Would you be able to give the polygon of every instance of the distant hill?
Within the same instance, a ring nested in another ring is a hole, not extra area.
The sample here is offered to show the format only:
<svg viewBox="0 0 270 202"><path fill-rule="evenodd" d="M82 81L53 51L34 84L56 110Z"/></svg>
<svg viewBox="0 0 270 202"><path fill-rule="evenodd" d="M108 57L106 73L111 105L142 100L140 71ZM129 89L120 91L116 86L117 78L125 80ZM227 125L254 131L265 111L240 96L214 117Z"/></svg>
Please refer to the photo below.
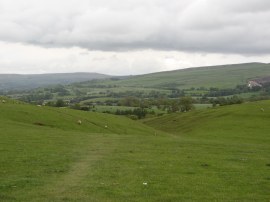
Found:
<svg viewBox="0 0 270 202"><path fill-rule="evenodd" d="M95 79L102 79L111 77L112 76L96 73L57 73L55 74L32 74L28 75L12 74L0 74L0 90L19 90L32 89L49 85L58 84L68 84L72 83L77 82L87 81Z"/></svg>
<svg viewBox="0 0 270 202"><path fill-rule="evenodd" d="M199 67L190 68L171 71L160 72L148 74L132 76L112 77L112 76L96 73L69 73L47 74L20 75L18 74L0 74L0 90L20 90L31 89L57 84L63 84L80 83L85 87L112 86L116 86L117 90L119 87L138 88L151 88L155 89L166 88L175 88L184 89L192 87L207 87L230 88L234 87L239 84L244 85L250 80L262 77L270 76L270 64L260 63L245 63L243 64L237 64L213 66Z"/></svg>
<svg viewBox="0 0 270 202"><path fill-rule="evenodd" d="M230 88L234 87L239 84L245 84L251 79L270 75L270 64L260 63L246 63L242 64L237 64L214 66L198 67L192 68L182 69L171 71L161 72L142 75L133 76L122 79L116 80L109 80L99 82L105 85L115 85L123 87L133 87L162 88L169 87L183 89L193 87L211 87L226 88ZM89 82L90 86L94 82ZM99 81L94 83L95 86Z"/></svg>

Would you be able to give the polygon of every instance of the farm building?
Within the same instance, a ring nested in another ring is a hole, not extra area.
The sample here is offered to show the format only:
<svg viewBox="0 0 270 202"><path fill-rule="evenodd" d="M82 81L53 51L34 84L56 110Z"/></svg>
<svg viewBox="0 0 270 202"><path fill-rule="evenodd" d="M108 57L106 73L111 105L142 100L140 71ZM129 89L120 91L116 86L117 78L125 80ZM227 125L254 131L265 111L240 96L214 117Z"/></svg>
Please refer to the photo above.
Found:
<svg viewBox="0 0 270 202"><path fill-rule="evenodd" d="M255 81L252 80L248 82L248 87L251 89L255 87L262 87L262 85Z"/></svg>

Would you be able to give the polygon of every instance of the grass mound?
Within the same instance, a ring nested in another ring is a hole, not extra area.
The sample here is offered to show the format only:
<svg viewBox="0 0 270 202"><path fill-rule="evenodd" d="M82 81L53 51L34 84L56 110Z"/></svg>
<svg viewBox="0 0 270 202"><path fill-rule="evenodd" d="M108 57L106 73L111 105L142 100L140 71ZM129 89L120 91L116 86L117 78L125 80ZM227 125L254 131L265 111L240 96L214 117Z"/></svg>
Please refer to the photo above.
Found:
<svg viewBox="0 0 270 202"><path fill-rule="evenodd" d="M14 125L14 126L21 125L25 125L25 127L35 127L42 126L55 129L59 129L67 131L71 131L71 130L84 132L95 133L106 133L129 134L135 133L138 134L146 134L151 131L148 127L144 125L139 123L135 124L132 120L122 117L105 114L72 110L65 108L56 108L41 106L35 106L14 101L6 99L6 102L0 104L1 115L0 120L3 125L7 126ZM82 124L78 124L79 119ZM125 127L128 125L130 127Z"/></svg>

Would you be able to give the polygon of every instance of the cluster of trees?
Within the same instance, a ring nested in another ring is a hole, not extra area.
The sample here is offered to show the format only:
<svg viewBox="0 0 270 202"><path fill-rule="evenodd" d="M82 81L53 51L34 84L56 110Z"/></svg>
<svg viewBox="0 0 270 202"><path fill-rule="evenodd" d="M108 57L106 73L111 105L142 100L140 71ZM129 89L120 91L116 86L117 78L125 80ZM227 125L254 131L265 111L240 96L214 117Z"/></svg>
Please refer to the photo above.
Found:
<svg viewBox="0 0 270 202"><path fill-rule="evenodd" d="M130 97L134 97L141 98L148 96L144 94L146 93L142 91L131 91L117 92L113 92L109 91L107 94L108 97L118 98L122 98L130 96Z"/></svg>
<svg viewBox="0 0 270 202"><path fill-rule="evenodd" d="M262 96L266 96L270 95L270 83L266 84L262 89L262 93L261 94Z"/></svg>
<svg viewBox="0 0 270 202"><path fill-rule="evenodd" d="M29 102L37 102L45 100L48 100L53 98L53 94L48 92L42 93L43 92L39 92L35 93L22 96L20 99L22 101L31 103Z"/></svg>
<svg viewBox="0 0 270 202"><path fill-rule="evenodd" d="M54 98L55 95L62 96L66 96L72 94L62 85L56 85L58 86L47 88L34 90L26 92L20 92L24 95L22 95L18 98L22 101L32 103L41 103L46 100L50 100Z"/></svg>
<svg viewBox="0 0 270 202"><path fill-rule="evenodd" d="M154 106L169 112L169 113L178 112L185 112L190 110L194 108L194 104L193 106L194 101L195 100L190 97L182 97L179 99L139 99L135 97L128 97L121 99L118 104L121 106L134 107L136 108L134 109L129 109L125 110L117 109L115 113L113 114L120 115L125 115L133 119L140 119L144 118L148 114L155 114L155 112L150 108L154 107ZM92 109L96 105L81 105L77 103L75 104L70 105L71 108L79 110L83 110L88 111ZM66 106L65 104L62 100L58 100L56 103L52 103L51 106L61 107ZM112 113L114 112L108 111L104 111L104 113Z"/></svg>
<svg viewBox="0 0 270 202"><path fill-rule="evenodd" d="M210 88L208 93L205 94L205 96L210 97L215 97L226 96L235 95L243 93L253 92L260 91L261 89L261 87L248 88L246 85L238 85L234 88L221 89L217 88Z"/></svg>
<svg viewBox="0 0 270 202"><path fill-rule="evenodd" d="M118 103L119 106L139 107L142 108L150 108L155 106L159 109L167 110L169 112L173 112L182 111L182 112L191 110L194 106L193 103L194 105L195 100L190 97L185 97L185 96L178 99L169 99L165 98L155 99L139 99L135 97L128 97L121 99Z"/></svg>
<svg viewBox="0 0 270 202"><path fill-rule="evenodd" d="M167 106L166 106L169 113L181 111L181 112L185 112L189 111L194 108L194 103L195 101L190 97L182 97L179 99L170 100L170 103L169 101Z"/></svg>
<svg viewBox="0 0 270 202"><path fill-rule="evenodd" d="M71 94L66 88L66 87L62 85L58 85L50 88L44 88L44 91L51 92L49 93L54 93L60 96L66 96Z"/></svg>
<svg viewBox="0 0 270 202"><path fill-rule="evenodd" d="M62 99L58 99L58 100L54 102L55 101L50 101L45 104L46 106L59 107L64 107L68 106L68 103L66 102Z"/></svg>
<svg viewBox="0 0 270 202"><path fill-rule="evenodd" d="M70 105L70 108L78 110L89 111L90 111L91 107L93 108L96 106L92 105L94 106L85 105L81 105L78 103L77 103L73 105Z"/></svg>
<svg viewBox="0 0 270 202"><path fill-rule="evenodd" d="M184 96L185 96L185 94L184 90L183 90L173 88L167 89L166 90L172 91L167 93L161 91L153 90L149 92L141 91L134 91L116 92L108 92L107 96L109 97L120 98L130 97L143 98L153 99L164 98L178 98Z"/></svg>
<svg viewBox="0 0 270 202"><path fill-rule="evenodd" d="M176 89L171 89L171 94L167 97L172 98L177 98L185 96L185 94L184 90Z"/></svg>
<svg viewBox="0 0 270 202"><path fill-rule="evenodd" d="M136 108L132 110L119 110L121 109L116 110L115 114L118 115L124 115L128 116L133 119L140 119L145 118L145 117L147 114L148 113L146 109L142 108Z"/></svg>
<svg viewBox="0 0 270 202"><path fill-rule="evenodd" d="M217 104L221 106L227 105L240 104L244 102L243 98L240 97L235 95L236 96L229 97L225 98L227 97L219 97L215 99L212 99L211 102L213 105L214 106L218 105Z"/></svg>

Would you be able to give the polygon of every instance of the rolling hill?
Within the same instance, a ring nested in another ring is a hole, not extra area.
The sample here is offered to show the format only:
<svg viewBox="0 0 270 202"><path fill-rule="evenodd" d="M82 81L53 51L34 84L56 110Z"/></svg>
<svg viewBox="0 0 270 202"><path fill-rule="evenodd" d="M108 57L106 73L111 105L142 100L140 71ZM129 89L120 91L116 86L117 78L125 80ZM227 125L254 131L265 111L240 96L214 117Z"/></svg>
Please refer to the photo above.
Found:
<svg viewBox="0 0 270 202"><path fill-rule="evenodd" d="M248 81L263 78L269 77L270 73L270 64L256 63L247 63L245 64L239 64L218 66L191 68L172 71L141 75L135 76L111 77L103 75L97 79L89 80L89 74L65 74L39 75L33 76L33 80L20 77L20 80L7 78L1 80L0 75L0 90L2 84L2 89L13 86L14 91L8 91L6 92L2 90L2 94L16 99L20 99L29 102L35 102L39 103L53 101L60 99L66 100L68 102L84 104L101 103L101 105L114 100L115 105L121 98L132 96L140 99L163 98L178 98L183 95L195 97L199 99L205 96L211 97L236 95L246 98L265 96L265 94L268 90L263 89L259 92L254 92L247 88ZM88 81L77 82L61 86L52 84L63 83L67 83L82 78ZM39 85L45 85L46 87L37 88L29 91L15 91L17 90L37 87ZM238 89L236 89L236 85L240 85ZM45 83L50 84L48 87Z"/></svg>
<svg viewBox="0 0 270 202"><path fill-rule="evenodd" d="M85 105L92 105L98 103L102 106L112 102L116 105L119 100L128 97L135 97L139 99L147 99L166 98L164 99L178 98L182 96L191 96L199 101L203 97L208 97L210 98L222 96L231 96L235 95L240 96L246 99L252 99L255 97L259 99L264 96L268 95L269 90L265 89L251 89L247 87L249 81L255 79L266 78L270 73L270 64L256 63L248 63L244 64L240 64L217 66L191 68L165 72L125 77L115 77L70 84L60 88L51 86L50 88L37 89L25 94L21 93L10 94L11 97L31 102L39 101L41 104L44 95L50 95L45 102L53 100L62 99Z"/></svg>
<svg viewBox="0 0 270 202"><path fill-rule="evenodd" d="M117 89L122 88L129 88L138 89L147 88L156 89L172 87L181 89L193 87L210 87L229 88L234 87L239 84L246 84L248 80L268 76L270 75L270 64L258 63L246 63L244 64L238 64L214 66L189 68L171 71L132 76L113 77L108 75L93 73L69 73L25 75L7 74L0 74L0 90L21 90L32 89L45 86L59 84L69 84L76 83L73 85L78 86L79 82L81 86L88 87L96 87L100 86L104 89L104 86L116 86Z"/></svg>
<svg viewBox="0 0 270 202"><path fill-rule="evenodd" d="M105 85L115 85L119 87L127 87L140 88L144 87L151 88L158 88L156 89L167 87L177 88L181 89L193 87L203 87L210 88L208 87L229 88L234 87L239 84L246 84L249 79L270 75L270 64L258 63L247 63L243 64L239 64L225 65L216 66L200 67L183 69L171 71L148 74L128 77L123 79L116 80L106 80L101 81L89 82L91 87L91 83L96 85L99 83ZM85 82L85 86L87 86L87 82Z"/></svg>
<svg viewBox="0 0 270 202"><path fill-rule="evenodd" d="M94 73L59 73L55 74L32 74L28 75L10 74L0 74L0 90L25 90L37 88L55 84L70 84L70 83L86 81L94 79L100 79L109 78L110 76L102 74Z"/></svg>
<svg viewBox="0 0 270 202"><path fill-rule="evenodd" d="M270 139L269 135L270 101L265 101L196 111L192 112L171 114L147 120L142 123L125 118L107 114L70 110L72 109L34 106L5 98L0 98L0 201L130 201L269 201L270 175ZM80 126L77 122L78 118L83 122Z"/></svg>

